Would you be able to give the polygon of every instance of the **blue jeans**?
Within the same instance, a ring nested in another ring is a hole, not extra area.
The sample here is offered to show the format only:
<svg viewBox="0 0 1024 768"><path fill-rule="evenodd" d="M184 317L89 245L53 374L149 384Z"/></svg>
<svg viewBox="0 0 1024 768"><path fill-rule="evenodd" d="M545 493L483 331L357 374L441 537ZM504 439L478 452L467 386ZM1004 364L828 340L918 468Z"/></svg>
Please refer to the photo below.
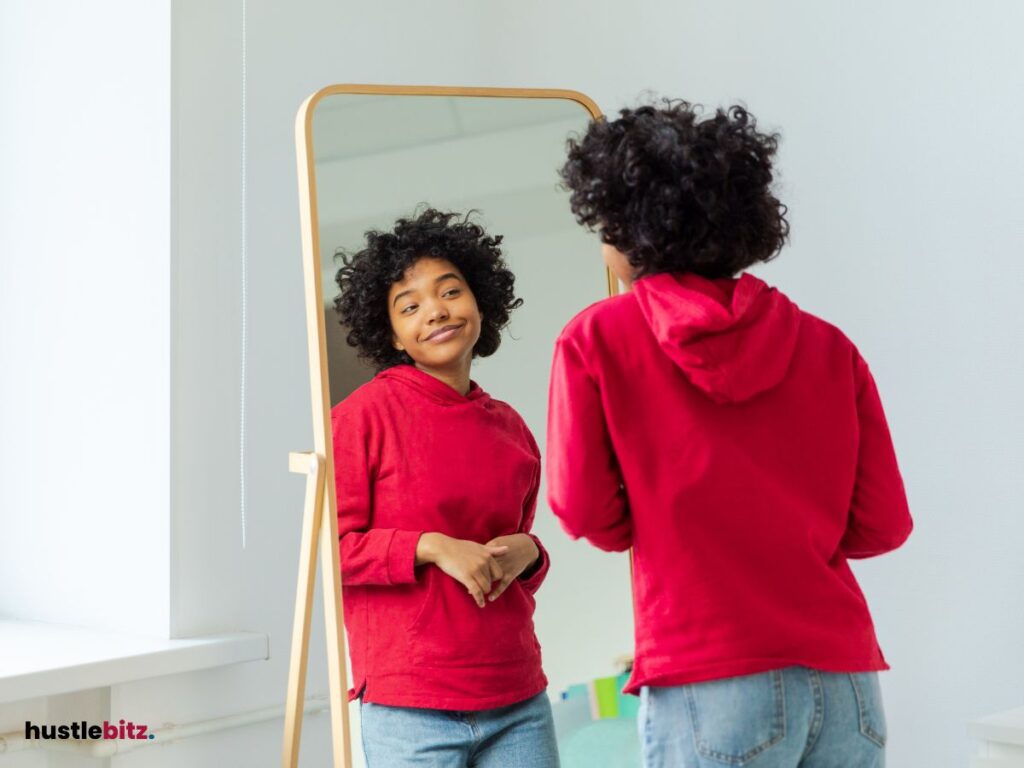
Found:
<svg viewBox="0 0 1024 768"><path fill-rule="evenodd" d="M558 768L559 762L550 702L545 692L523 702L502 708L471 712L384 706L363 701L360 710L363 748L368 768L403 768L407 766L427 766L441 768Z"/></svg>
<svg viewBox="0 0 1024 768"><path fill-rule="evenodd" d="M825 673L798 666L765 673L674 687L643 687L638 720L645 768L716 768L746 766L753 768L883 768L886 727L877 673Z"/></svg>

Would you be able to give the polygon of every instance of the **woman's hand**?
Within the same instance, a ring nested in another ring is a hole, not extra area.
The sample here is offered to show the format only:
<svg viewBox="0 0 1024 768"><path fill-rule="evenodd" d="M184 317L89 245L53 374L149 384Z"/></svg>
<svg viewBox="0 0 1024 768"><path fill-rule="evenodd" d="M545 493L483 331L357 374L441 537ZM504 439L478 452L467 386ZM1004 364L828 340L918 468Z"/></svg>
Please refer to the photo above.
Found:
<svg viewBox="0 0 1024 768"><path fill-rule="evenodd" d="M485 596L491 592L494 582L503 581L505 574L497 559L508 554L509 546L491 543L484 545L431 532L422 534L416 547L416 565L434 564L445 573L464 585L480 608L486 605Z"/></svg>
<svg viewBox="0 0 1024 768"><path fill-rule="evenodd" d="M536 562L540 555L539 548L530 535L520 533L497 537L488 542L486 546L491 547L500 547L506 549L506 553L496 556L496 560L503 574L497 587L489 594L488 599L492 601L496 600L515 579Z"/></svg>

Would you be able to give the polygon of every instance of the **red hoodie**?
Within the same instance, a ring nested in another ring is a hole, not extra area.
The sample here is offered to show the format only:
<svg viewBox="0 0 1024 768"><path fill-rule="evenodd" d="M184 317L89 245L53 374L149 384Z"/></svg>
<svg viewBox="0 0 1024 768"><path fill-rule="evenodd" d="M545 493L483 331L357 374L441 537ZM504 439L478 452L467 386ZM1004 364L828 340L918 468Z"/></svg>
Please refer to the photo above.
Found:
<svg viewBox="0 0 1024 768"><path fill-rule="evenodd" d="M474 383L466 397L438 379L405 364L384 371L332 409L333 437L345 622L349 640L354 686L349 698L362 694L365 701L387 705L456 710L481 710L513 704L542 692L547 685L533 623L534 597L548 570L548 555L535 537L542 558L527 577L514 581L497 600L480 609L462 585L433 565L415 567L415 550L421 532L433 531L483 544L497 536L531 531L539 484L540 460L537 444L520 416L508 404L492 399Z"/></svg>
<svg viewBox="0 0 1024 768"><path fill-rule="evenodd" d="M836 328L800 310L782 294L748 273L737 280L707 280L691 275L660 274L636 281L632 292L593 305L570 322L557 341L551 382L547 449L549 502L569 534L607 550L633 549L636 662L626 692L636 693L642 685L676 685L801 665L828 671L886 670L867 605L846 560L881 554L902 544L913 527L887 424L871 373L851 342Z"/></svg>

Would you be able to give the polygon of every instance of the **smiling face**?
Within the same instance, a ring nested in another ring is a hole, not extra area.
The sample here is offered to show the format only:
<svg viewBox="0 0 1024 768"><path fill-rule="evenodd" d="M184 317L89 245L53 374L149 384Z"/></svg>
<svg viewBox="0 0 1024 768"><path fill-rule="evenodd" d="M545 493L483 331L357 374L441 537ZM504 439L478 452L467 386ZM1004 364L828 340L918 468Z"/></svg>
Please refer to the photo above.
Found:
<svg viewBox="0 0 1024 768"><path fill-rule="evenodd" d="M441 258L425 257L415 262L405 273L402 280L391 285L388 296L388 306L395 348L406 352L419 368L428 371L469 372L473 348L480 336L481 319L475 298L461 272L450 262Z"/></svg>

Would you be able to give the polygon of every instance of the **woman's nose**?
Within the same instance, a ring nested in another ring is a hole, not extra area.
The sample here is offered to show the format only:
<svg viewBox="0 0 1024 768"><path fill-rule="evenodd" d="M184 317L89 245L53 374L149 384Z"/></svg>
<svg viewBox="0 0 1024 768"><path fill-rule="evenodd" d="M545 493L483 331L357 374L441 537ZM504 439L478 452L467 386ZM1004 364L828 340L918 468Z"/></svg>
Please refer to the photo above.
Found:
<svg viewBox="0 0 1024 768"><path fill-rule="evenodd" d="M447 319L448 313L446 308L442 302L434 302L430 309L429 316L432 321L437 320L442 320Z"/></svg>

